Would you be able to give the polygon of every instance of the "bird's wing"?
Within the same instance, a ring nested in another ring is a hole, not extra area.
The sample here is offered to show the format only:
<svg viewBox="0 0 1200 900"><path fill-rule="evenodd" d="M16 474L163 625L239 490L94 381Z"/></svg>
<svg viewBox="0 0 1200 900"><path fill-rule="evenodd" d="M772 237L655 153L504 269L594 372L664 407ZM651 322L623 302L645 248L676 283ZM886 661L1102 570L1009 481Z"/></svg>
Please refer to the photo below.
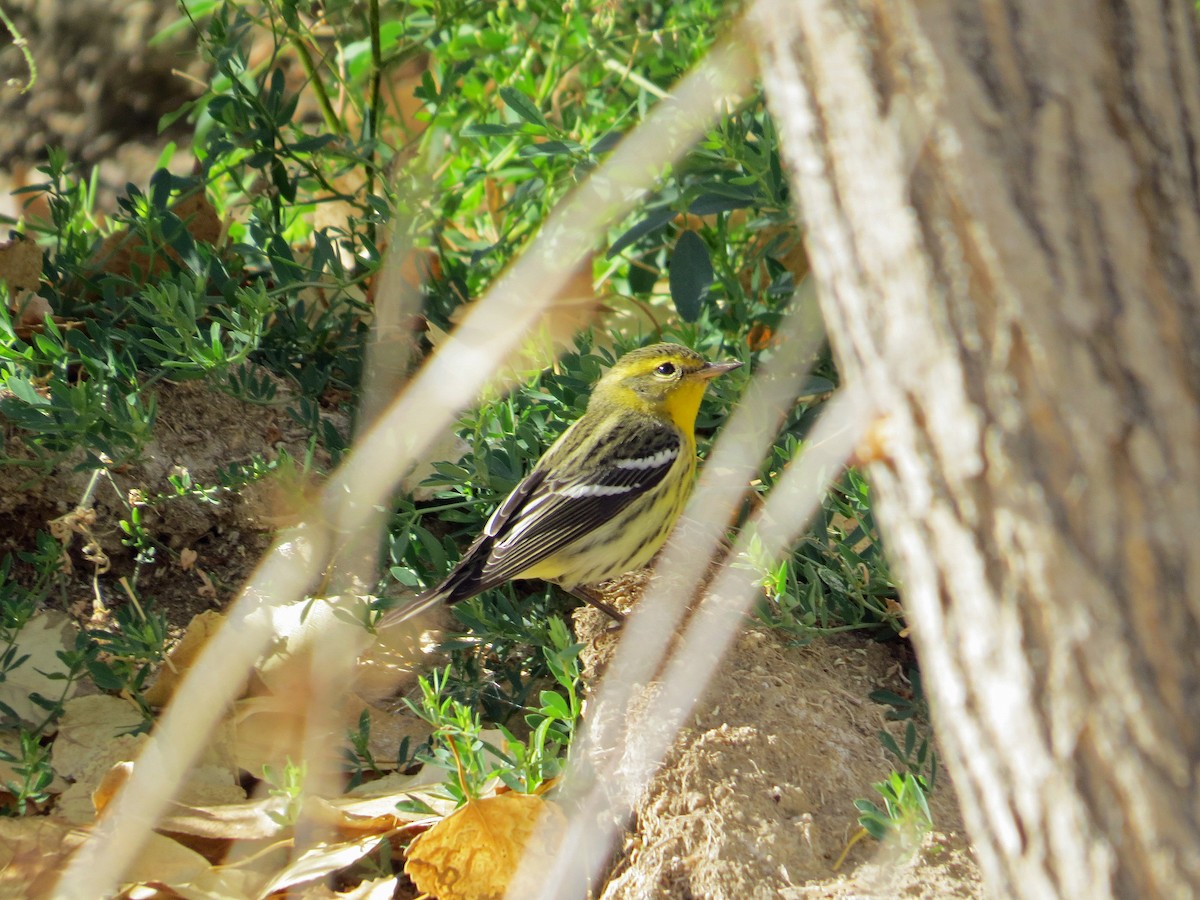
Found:
<svg viewBox="0 0 1200 900"><path fill-rule="evenodd" d="M676 428L655 422L653 427L615 428L599 436L589 451L586 465L563 478L555 472L553 450L510 495L488 522L482 537L463 559L477 553L484 557L476 575L480 591L519 576L616 516L621 510L661 482L686 447Z"/></svg>

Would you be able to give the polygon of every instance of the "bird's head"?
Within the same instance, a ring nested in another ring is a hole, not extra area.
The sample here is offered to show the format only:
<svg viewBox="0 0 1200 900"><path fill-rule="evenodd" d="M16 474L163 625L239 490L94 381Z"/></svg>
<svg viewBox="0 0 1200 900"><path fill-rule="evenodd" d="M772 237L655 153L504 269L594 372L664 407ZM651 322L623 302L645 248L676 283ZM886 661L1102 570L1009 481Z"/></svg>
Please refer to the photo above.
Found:
<svg viewBox="0 0 1200 900"><path fill-rule="evenodd" d="M741 366L740 362L708 362L697 352L678 344L661 343L632 351L622 356L600 380L593 393L591 403L615 403L657 416L667 416L686 434L691 435L700 403L709 380Z"/></svg>

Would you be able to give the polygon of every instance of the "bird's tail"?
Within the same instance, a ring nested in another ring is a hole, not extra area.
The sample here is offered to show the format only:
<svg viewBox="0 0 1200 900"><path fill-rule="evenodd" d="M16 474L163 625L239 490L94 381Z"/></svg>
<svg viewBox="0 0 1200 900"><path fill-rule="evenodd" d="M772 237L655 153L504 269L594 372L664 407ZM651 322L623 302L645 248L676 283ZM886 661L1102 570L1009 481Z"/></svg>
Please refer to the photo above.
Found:
<svg viewBox="0 0 1200 900"><path fill-rule="evenodd" d="M419 595L405 603L386 612L379 620L376 625L376 629L393 627L418 616L446 600L449 594L440 586L427 591Z"/></svg>
<svg viewBox="0 0 1200 900"><path fill-rule="evenodd" d="M469 554L446 576L442 582L405 603L385 613L380 619L376 627L391 627L409 620L427 611L440 603L450 605L475 596L487 588L496 586L495 581L481 581L477 574L478 561Z"/></svg>

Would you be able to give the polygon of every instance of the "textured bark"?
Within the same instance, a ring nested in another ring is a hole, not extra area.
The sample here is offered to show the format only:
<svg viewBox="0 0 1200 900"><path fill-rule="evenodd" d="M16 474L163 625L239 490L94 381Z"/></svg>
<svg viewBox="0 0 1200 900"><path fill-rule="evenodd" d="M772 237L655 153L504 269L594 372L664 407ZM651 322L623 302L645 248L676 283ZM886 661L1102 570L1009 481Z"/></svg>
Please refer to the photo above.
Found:
<svg viewBox="0 0 1200 900"><path fill-rule="evenodd" d="M886 457L870 466L886 538L904 581L904 595L945 759L962 795L966 820L993 890L1028 897L1168 897L1200 895L1200 177L1200 64L1195 10L1184 0L761 0L751 9L764 77L792 173L830 333L845 377L862 381L886 415Z"/></svg>

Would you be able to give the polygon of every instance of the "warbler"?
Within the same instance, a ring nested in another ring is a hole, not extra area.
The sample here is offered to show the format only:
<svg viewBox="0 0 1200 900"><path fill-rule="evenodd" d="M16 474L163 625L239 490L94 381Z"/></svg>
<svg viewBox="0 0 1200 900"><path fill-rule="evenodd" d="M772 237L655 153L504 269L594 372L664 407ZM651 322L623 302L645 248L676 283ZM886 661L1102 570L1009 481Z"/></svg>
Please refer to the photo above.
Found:
<svg viewBox="0 0 1200 900"><path fill-rule="evenodd" d="M585 413L564 432L489 518L483 530L443 582L383 615L380 627L396 625L440 603L454 604L513 579L539 579L552 582L620 619L620 614L602 601L589 587L646 565L667 539L692 490L696 466L695 419L709 380L740 367L741 362L708 362L697 352L678 344L662 343L625 353L596 383Z"/></svg>

